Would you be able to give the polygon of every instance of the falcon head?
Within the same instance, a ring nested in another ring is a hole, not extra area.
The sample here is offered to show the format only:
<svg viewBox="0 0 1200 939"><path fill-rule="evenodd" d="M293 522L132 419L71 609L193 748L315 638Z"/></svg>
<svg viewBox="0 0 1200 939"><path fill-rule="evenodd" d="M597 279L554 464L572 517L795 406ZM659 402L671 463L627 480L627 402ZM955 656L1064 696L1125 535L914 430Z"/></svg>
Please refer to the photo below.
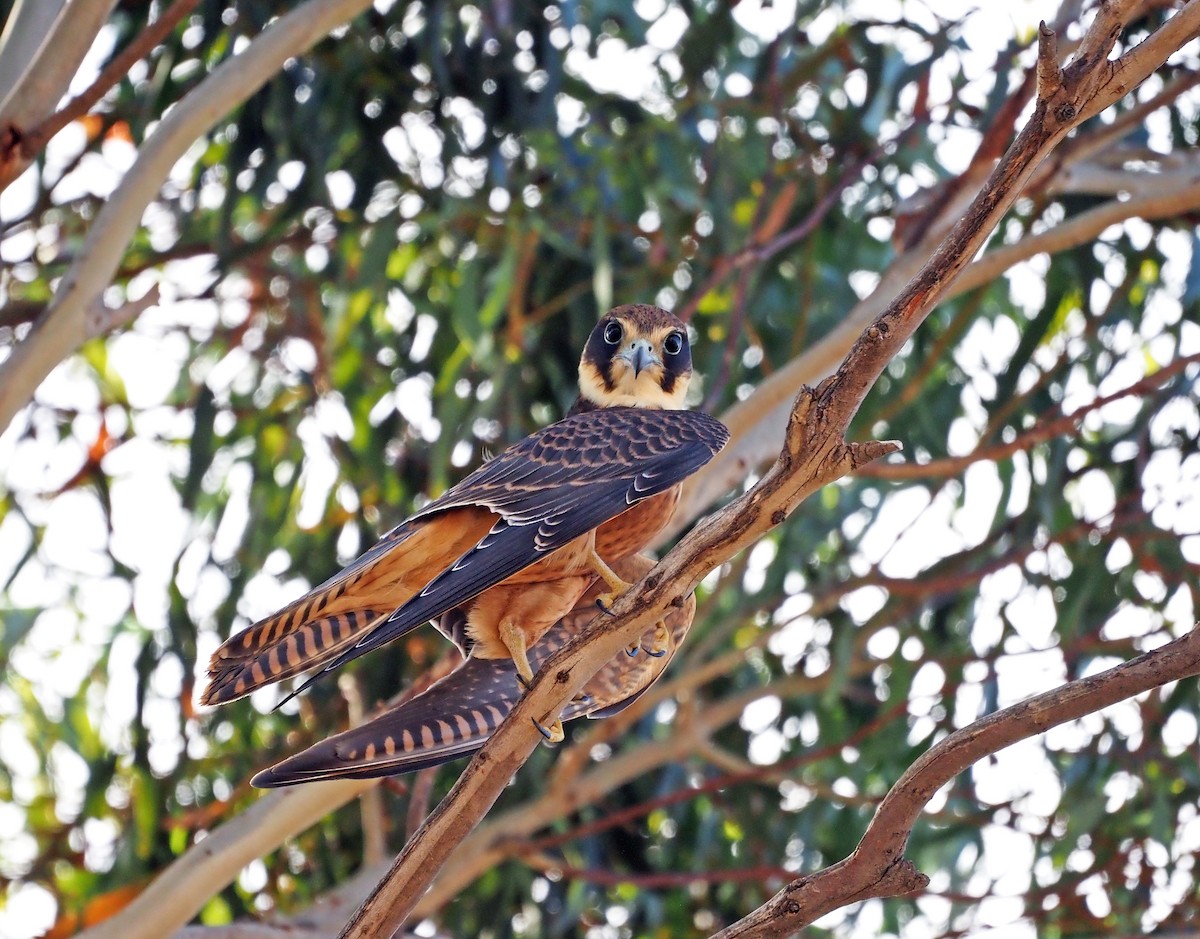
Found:
<svg viewBox="0 0 1200 939"><path fill-rule="evenodd" d="M579 368L580 396L591 405L602 407L625 406L663 409L682 409L692 371L692 363L686 325L670 313L653 305L631 304L615 308L603 316L592 332L583 351Z"/></svg>

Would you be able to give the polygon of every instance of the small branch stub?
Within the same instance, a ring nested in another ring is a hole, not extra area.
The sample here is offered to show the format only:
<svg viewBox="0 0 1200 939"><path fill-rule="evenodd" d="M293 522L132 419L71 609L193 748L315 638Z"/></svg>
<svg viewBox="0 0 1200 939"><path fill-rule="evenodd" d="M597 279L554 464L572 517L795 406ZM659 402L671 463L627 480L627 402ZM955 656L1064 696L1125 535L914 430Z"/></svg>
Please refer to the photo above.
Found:
<svg viewBox="0 0 1200 939"><path fill-rule="evenodd" d="M929 876L918 870L913 862L905 858L901 858L890 868L886 878L889 888L895 890L894 896L907 896L922 892L928 888L930 881Z"/></svg>
<svg viewBox="0 0 1200 939"><path fill-rule="evenodd" d="M1045 21L1041 21L1038 30L1038 53L1036 73L1037 87L1037 98L1045 102L1052 94L1063 86L1063 73L1058 61L1058 52L1057 37L1053 29L1048 26Z"/></svg>
<svg viewBox="0 0 1200 939"><path fill-rule="evenodd" d="M881 458L903 450L901 442L895 440L883 441L872 441L854 442L847 444L847 455L852 471Z"/></svg>

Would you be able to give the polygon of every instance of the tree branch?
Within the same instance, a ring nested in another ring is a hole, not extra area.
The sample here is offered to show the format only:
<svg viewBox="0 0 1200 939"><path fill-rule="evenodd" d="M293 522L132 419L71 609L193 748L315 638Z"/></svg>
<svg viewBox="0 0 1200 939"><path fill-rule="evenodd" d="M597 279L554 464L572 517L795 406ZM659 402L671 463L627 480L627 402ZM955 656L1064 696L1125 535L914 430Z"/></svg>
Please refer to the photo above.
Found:
<svg viewBox="0 0 1200 939"><path fill-rule="evenodd" d="M1076 431L1086 416L1112 402L1130 396L1142 396L1161 387L1192 364L1200 362L1200 353L1174 360L1145 378L1119 391L1099 397L1067 414L1040 421L1010 441L978 449L962 456L933 460L922 463L879 463L863 467L858 475L895 480L953 476L979 461L999 461L1039 444Z"/></svg>
<svg viewBox="0 0 1200 939"><path fill-rule="evenodd" d="M1157 649L1101 673L1081 679L996 712L947 736L916 760L884 797L856 850L848 858L813 875L796 879L751 915L717 934L713 939L774 939L789 935L834 910L864 899L902 895L923 888L929 881L902 857L909 837L923 809L941 787L981 759L1015 743L1163 685L1200 674L1200 628L1193 628L1189 633Z"/></svg>
<svg viewBox="0 0 1200 939"><path fill-rule="evenodd" d="M175 0L174 4L148 26L104 67L90 86L49 117L20 136L18 157L12 161L0 160L5 172L0 177L0 190L6 187L45 146L55 135L73 121L84 115L141 59L147 55L166 38L178 23L199 4L199 0Z"/></svg>
<svg viewBox="0 0 1200 939"><path fill-rule="evenodd" d="M5 169L25 128L50 113L67 90L83 59L115 5L117 0L25 0L17 5L13 19L6 26L0 45L0 119L0 170Z"/></svg>

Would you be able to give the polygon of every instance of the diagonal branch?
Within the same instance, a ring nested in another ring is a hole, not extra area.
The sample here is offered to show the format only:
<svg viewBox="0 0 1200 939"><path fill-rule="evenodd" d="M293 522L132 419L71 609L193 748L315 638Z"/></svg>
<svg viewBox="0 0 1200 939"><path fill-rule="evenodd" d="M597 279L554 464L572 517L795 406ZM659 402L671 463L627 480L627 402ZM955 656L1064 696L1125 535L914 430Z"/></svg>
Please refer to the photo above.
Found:
<svg viewBox="0 0 1200 939"><path fill-rule="evenodd" d="M930 460L924 463L877 463L860 469L860 475L888 479L916 479L957 475L969 466L982 461L999 462L1019 452L1028 450L1037 445L1077 431L1086 416L1112 402L1131 396L1146 396L1162 387L1193 364L1200 362L1200 353L1176 359L1143 379L1127 387L1107 395L1101 396L1069 413L1041 420L1009 441L977 449L961 456Z"/></svg>

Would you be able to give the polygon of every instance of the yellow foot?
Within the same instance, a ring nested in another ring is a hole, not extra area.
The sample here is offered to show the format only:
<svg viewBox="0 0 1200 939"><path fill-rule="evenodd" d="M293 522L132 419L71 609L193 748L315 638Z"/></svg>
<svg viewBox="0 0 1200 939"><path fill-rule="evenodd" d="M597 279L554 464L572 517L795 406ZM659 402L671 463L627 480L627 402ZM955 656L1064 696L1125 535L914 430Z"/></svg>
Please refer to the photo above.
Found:
<svg viewBox="0 0 1200 939"><path fill-rule="evenodd" d="M593 569L607 584L611 591L609 597L619 595L629 589L631 585L614 572L604 560L593 550L590 559L590 563Z"/></svg>
<svg viewBox="0 0 1200 939"><path fill-rule="evenodd" d="M534 674L528 660L526 639L522 631L512 622L505 620L498 625L498 630L501 640L508 649L517 672L517 679L523 689L528 690L534 680Z"/></svg>
<svg viewBox="0 0 1200 939"><path fill-rule="evenodd" d="M629 589L632 585L624 580L612 570L604 560L593 550L589 562L596 573L609 586L609 591L600 595L597 599L597 604L602 611L609 613L612 605L618 597Z"/></svg>

